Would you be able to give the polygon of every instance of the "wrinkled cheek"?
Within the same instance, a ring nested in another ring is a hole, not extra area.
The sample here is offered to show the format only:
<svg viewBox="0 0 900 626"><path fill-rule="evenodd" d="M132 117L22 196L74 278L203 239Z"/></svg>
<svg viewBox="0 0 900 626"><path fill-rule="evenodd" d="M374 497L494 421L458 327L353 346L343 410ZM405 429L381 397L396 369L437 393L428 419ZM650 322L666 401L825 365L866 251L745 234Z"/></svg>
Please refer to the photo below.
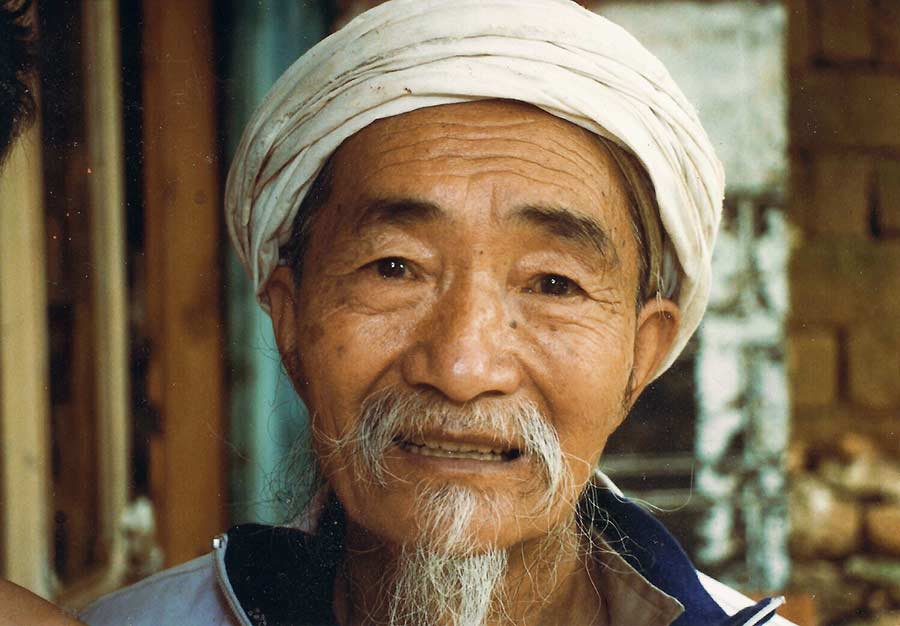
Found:
<svg viewBox="0 0 900 626"><path fill-rule="evenodd" d="M353 387L356 376L352 366L353 362L352 356L348 354L345 341L333 340L334 334L317 333L313 331L311 340L301 345L299 349L299 360L301 365L302 379L300 386L301 397L312 415L317 415L318 426L323 432L335 436L341 435L341 423L347 420L352 414L350 405L353 397Z"/></svg>
<svg viewBox="0 0 900 626"><path fill-rule="evenodd" d="M564 453L571 469L576 489L579 493L584 484L589 481L606 445L607 441L619 422L616 412L619 408L617 403L614 408L611 403L608 407L597 407L596 412L600 413L605 410L610 412L608 418L596 419L596 414L580 422L570 425L561 436Z"/></svg>

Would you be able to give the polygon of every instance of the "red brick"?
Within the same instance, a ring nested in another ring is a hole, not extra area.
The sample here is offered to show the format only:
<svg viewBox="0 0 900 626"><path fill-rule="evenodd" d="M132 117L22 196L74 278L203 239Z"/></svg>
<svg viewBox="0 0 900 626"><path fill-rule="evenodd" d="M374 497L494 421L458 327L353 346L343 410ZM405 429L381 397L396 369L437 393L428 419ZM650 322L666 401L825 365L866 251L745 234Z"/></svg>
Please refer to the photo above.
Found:
<svg viewBox="0 0 900 626"><path fill-rule="evenodd" d="M878 221L881 228L889 235L900 235L900 160L882 160L877 162L876 173L878 196Z"/></svg>
<svg viewBox="0 0 900 626"><path fill-rule="evenodd" d="M896 326L900 315L900 241L882 241L822 239L808 242L792 250L789 268L791 303L790 317L793 325L841 325L851 329L856 323L878 323Z"/></svg>
<svg viewBox="0 0 900 626"><path fill-rule="evenodd" d="M871 165L869 161L856 155L841 155L827 154L814 158L811 169L811 181L812 187L802 201L806 206L804 222L808 233L815 235L828 234L866 236L869 232L869 195L871 175Z"/></svg>
<svg viewBox="0 0 900 626"><path fill-rule="evenodd" d="M790 162L789 173L787 211L790 222L799 230L798 234L805 234L807 227L807 215L812 213L813 202L811 200L814 188L813 175L813 169L810 158L805 154L794 154Z"/></svg>
<svg viewBox="0 0 900 626"><path fill-rule="evenodd" d="M842 70L826 70L798 76L791 84L790 126L794 148L839 147L900 148L900 75L872 72L861 73Z"/></svg>
<svg viewBox="0 0 900 626"><path fill-rule="evenodd" d="M848 376L851 399L860 406L875 408L900 408L900 328L897 323L898 317L887 319L874 315L868 324L862 324L851 330L847 346L848 362Z"/></svg>
<svg viewBox="0 0 900 626"><path fill-rule="evenodd" d="M789 334L787 345L787 355L791 400L795 407L818 407L832 404L837 396L838 366L838 345L835 332L829 329L807 330L794 331Z"/></svg>
<svg viewBox="0 0 900 626"><path fill-rule="evenodd" d="M809 0L787 0L786 4L788 24L788 59L789 67L795 72L804 70L809 63L813 53L812 34L810 22Z"/></svg>
<svg viewBox="0 0 900 626"><path fill-rule="evenodd" d="M824 58L836 62L865 60L871 58L874 52L871 23L872 8L869 0L826 0L819 3L820 11L821 53Z"/></svg>
<svg viewBox="0 0 900 626"><path fill-rule="evenodd" d="M895 65L900 65L900 3L896 0L876 0L876 13L875 22L876 46L878 53L878 59L884 63Z"/></svg>

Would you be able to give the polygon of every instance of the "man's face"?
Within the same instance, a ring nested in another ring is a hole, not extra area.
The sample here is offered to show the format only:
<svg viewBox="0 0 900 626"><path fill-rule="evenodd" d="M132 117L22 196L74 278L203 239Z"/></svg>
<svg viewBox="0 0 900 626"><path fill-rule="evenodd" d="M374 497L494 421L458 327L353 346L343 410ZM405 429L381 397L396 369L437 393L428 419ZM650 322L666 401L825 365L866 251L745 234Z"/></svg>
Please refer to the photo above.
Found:
<svg viewBox="0 0 900 626"><path fill-rule="evenodd" d="M326 476L352 521L392 543L407 543L416 539L422 519L420 489L451 486L473 491L479 497L468 531L474 546L506 547L543 535L572 516L573 507L605 445L630 404L629 382L639 393L670 342L678 312L670 303L636 313L637 251L630 224L627 189L610 155L590 133L529 106L496 100L428 108L374 123L347 141L335 155L333 191L314 224L298 288L286 267L277 271L268 288L281 352L297 354L294 381L312 416L316 448ZM332 445L354 429L366 399L390 389L401 393L417 392L453 408L522 401L537 407L556 434L572 479L550 506L540 505L540 470L527 455L515 455L520 442L514 434L450 423L429 424L423 433L399 438L385 453L386 480L380 485L361 475L352 448Z"/></svg>

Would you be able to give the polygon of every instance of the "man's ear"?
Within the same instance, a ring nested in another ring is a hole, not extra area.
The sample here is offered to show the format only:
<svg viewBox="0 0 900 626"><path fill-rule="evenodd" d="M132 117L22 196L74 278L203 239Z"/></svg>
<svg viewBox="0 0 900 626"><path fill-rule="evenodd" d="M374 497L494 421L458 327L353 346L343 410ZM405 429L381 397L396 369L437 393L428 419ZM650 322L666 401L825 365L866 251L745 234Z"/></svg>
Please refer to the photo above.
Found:
<svg viewBox="0 0 900 626"><path fill-rule="evenodd" d="M637 317L631 391L629 401L629 409L651 381L653 375L664 360L676 337L681 319L680 308L672 300L660 298L652 298L645 303Z"/></svg>
<svg viewBox="0 0 900 626"><path fill-rule="evenodd" d="M294 273L291 268L284 266L278 266L273 272L266 285L266 295L269 305L275 339L283 362L291 379L295 380L299 373L299 357L297 351L297 335L298 289Z"/></svg>

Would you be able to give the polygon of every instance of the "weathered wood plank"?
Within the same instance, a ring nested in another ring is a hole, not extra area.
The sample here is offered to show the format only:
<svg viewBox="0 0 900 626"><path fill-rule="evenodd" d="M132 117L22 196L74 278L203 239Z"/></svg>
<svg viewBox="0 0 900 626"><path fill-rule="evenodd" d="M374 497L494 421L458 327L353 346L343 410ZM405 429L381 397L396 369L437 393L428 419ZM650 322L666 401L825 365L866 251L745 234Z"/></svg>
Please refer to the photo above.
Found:
<svg viewBox="0 0 900 626"><path fill-rule="evenodd" d="M208 551L211 538L224 525L224 438L223 331L220 277L220 245L222 233L220 209L211 5L205 2L144 0L144 118L147 293L148 330L152 341L149 394L161 412L162 434L151 446L152 495L158 506L160 536L168 564L180 562Z"/></svg>
<svg viewBox="0 0 900 626"><path fill-rule="evenodd" d="M14 148L0 176L0 248L2 255L0 266L0 466L2 478L3 517L0 521L3 549L2 575L46 598L50 595L49 574L49 416L44 236L42 198L42 178L39 128L33 127Z"/></svg>

